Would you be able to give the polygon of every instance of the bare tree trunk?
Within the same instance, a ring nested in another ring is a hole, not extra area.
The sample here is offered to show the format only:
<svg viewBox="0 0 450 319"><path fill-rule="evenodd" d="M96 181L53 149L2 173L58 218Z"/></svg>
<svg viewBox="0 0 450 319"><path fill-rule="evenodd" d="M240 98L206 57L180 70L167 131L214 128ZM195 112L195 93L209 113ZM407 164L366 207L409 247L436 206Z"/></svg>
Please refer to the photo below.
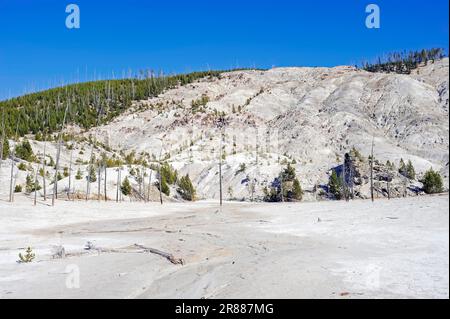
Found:
<svg viewBox="0 0 450 319"><path fill-rule="evenodd" d="M147 200L149 203L150 199L151 183L151 182L153 170L151 168L150 170L148 185Z"/></svg>
<svg viewBox="0 0 450 319"><path fill-rule="evenodd" d="M222 160L223 152L222 147L223 139L222 130L220 130L220 139L219 164L219 184L220 202L220 206L223 206L223 202L222 187Z"/></svg>
<svg viewBox="0 0 450 319"><path fill-rule="evenodd" d="M116 203L120 202L119 201L119 197L120 181L120 168L118 168L117 171L117 179L116 196Z"/></svg>
<svg viewBox="0 0 450 319"><path fill-rule="evenodd" d="M120 186L119 187L120 191L119 192L119 202L122 202L123 198L122 194L123 196L123 194L120 188ZM118 184L121 185L122 177L121 178L122 174L122 168L120 168L119 173L119 181L120 183Z"/></svg>
<svg viewBox="0 0 450 319"><path fill-rule="evenodd" d="M391 199L390 192L390 183L388 180L387 185L388 199L389 201Z"/></svg>
<svg viewBox="0 0 450 319"><path fill-rule="evenodd" d="M371 189L371 199L373 203L374 201L374 191L373 176L373 172L374 154L374 139L373 137L372 144L371 158L370 165L370 171Z"/></svg>
<svg viewBox="0 0 450 319"><path fill-rule="evenodd" d="M10 202L13 202L14 200L14 181L13 183L14 178L14 174L15 160L14 162L15 157L15 153L17 145L17 142L16 142L14 146L14 147L11 158L11 163L10 182L10 199L9 197ZM19 120L18 122L17 120L16 128L16 132L15 137L16 135L16 141L17 141L18 129Z"/></svg>
<svg viewBox="0 0 450 319"><path fill-rule="evenodd" d="M57 199L58 185L58 181L59 163L61 147L61 141L59 141L58 144L57 158L56 162L54 180L54 184L52 198L52 205L53 207L55 203L55 199Z"/></svg>
<svg viewBox="0 0 450 319"><path fill-rule="evenodd" d="M65 111L62 125L58 140L58 147L56 163L55 172L54 187L52 197L52 206L54 206L55 202L56 197L57 199L57 194L58 188L57 190L58 180L58 174L60 158L62 139L62 132L65 126L66 118L70 103L68 101L67 104ZM59 98L58 100L58 106L59 104Z"/></svg>
<svg viewBox="0 0 450 319"><path fill-rule="evenodd" d="M38 179L38 167L35 172L34 185L34 206L38 205L37 204L37 195L38 189L37 191Z"/></svg>
<svg viewBox="0 0 450 319"><path fill-rule="evenodd" d="M4 115L4 108L2 111L2 132L0 144L0 168L1 168L3 161L3 152L4 148L5 132Z"/></svg>
<svg viewBox="0 0 450 319"><path fill-rule="evenodd" d="M44 132L44 146L42 163L43 175L43 183L44 201L48 200L47 199L46 190L46 142L46 136Z"/></svg>
<svg viewBox="0 0 450 319"><path fill-rule="evenodd" d="M161 160L163 148L163 141L161 138L161 147L159 157L159 189L160 201L161 205L163 205L162 188L162 165Z"/></svg>
<svg viewBox="0 0 450 319"><path fill-rule="evenodd" d="M14 201L14 188L13 184L14 166L14 157L11 157L11 164L10 181L10 196L9 201L12 202Z"/></svg>
<svg viewBox="0 0 450 319"><path fill-rule="evenodd" d="M100 164L98 166L98 201L100 201L101 191L101 177L102 179L101 168L102 168Z"/></svg>
<svg viewBox="0 0 450 319"><path fill-rule="evenodd" d="M68 199L70 200L71 189L72 179L72 167L73 151L73 144L72 147L70 155L69 172L69 177L68 194Z"/></svg>
<svg viewBox="0 0 450 319"><path fill-rule="evenodd" d="M109 201L108 200L107 195L107 167L105 163L104 170L104 174L105 178L104 185L104 190L105 202Z"/></svg>

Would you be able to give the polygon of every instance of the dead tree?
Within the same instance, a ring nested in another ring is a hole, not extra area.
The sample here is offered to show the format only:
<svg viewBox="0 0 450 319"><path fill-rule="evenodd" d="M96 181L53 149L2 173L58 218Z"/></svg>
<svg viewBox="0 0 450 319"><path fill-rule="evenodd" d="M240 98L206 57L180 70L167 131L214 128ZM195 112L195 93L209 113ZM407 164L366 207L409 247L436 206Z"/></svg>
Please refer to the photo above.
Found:
<svg viewBox="0 0 450 319"><path fill-rule="evenodd" d="M120 178L120 172L121 168L119 166L117 169L117 179L116 196L116 203L120 202L119 201L119 193L121 181Z"/></svg>
<svg viewBox="0 0 450 319"><path fill-rule="evenodd" d="M67 113L70 105L70 103L68 100L67 105L64 114L61 130L59 134L58 141L58 146L56 162L55 171L54 184L52 198L52 206L54 206L57 195L58 187L57 189L58 181L58 177L60 158L62 142L62 136L65 125ZM59 103L59 97L58 99L58 105Z"/></svg>
<svg viewBox="0 0 450 319"><path fill-rule="evenodd" d="M0 167L2 166L3 160L4 143L5 137L5 118L4 109L2 109L2 131L0 145Z"/></svg>
<svg viewBox="0 0 450 319"><path fill-rule="evenodd" d="M223 141L224 135L223 130L225 126L225 119L221 116L218 120L217 125L220 134L219 153L219 198L220 196L219 202L220 206L223 206L223 193L222 180L222 176L223 146Z"/></svg>
<svg viewBox="0 0 450 319"><path fill-rule="evenodd" d="M374 155L374 139L373 137L372 144L371 156L370 165L370 174L371 192L371 199L373 203L374 201L374 188L373 177L373 173Z"/></svg>
<svg viewBox="0 0 450 319"><path fill-rule="evenodd" d="M148 185L147 200L148 203L150 201L150 197L151 185L152 175L153 171L151 168L150 171Z"/></svg>
<svg viewBox="0 0 450 319"><path fill-rule="evenodd" d="M88 201L90 193L90 185L91 181L90 176L90 171L92 170L93 164L93 160L94 144L96 139L97 133L97 128L99 124L103 109L101 105L99 107L99 100L98 95L96 96L94 91L94 103L96 106L97 110L96 129L93 141L91 137L91 145L90 160L88 168L87 186L86 195L86 201Z"/></svg>
<svg viewBox="0 0 450 319"><path fill-rule="evenodd" d="M35 169L34 188L34 206L38 205L37 204L37 193L38 189L37 191L38 179L38 169L39 168Z"/></svg>
<svg viewBox="0 0 450 319"><path fill-rule="evenodd" d="M16 145L14 145L13 151L11 155L10 154L11 162L10 181L10 192L9 201L12 202L14 201L14 178L15 158L15 153L17 145ZM17 144L18 138L18 128L19 120L17 120L16 126L16 130L15 134L16 144Z"/></svg>
<svg viewBox="0 0 450 319"><path fill-rule="evenodd" d="M69 170L69 177L68 194L67 194L69 201L70 199L71 188L72 180L72 168L73 150L73 145L72 143L70 155Z"/></svg>
<svg viewBox="0 0 450 319"><path fill-rule="evenodd" d="M48 104L46 109L47 113L44 122L44 144L43 153L42 164L43 176L42 174L43 180L43 185L44 201L48 200L47 199L46 188L46 152L47 136L47 132L46 128L48 124L49 126L49 115Z"/></svg>
<svg viewBox="0 0 450 319"><path fill-rule="evenodd" d="M161 159L163 147L163 143L161 139L161 148L159 156L159 189L160 201L161 205L163 205L162 188L162 166Z"/></svg>
<svg viewBox="0 0 450 319"><path fill-rule="evenodd" d="M104 169L104 174L105 178L104 185L104 191L105 201L106 203L108 199L107 198L107 166L105 162Z"/></svg>
<svg viewBox="0 0 450 319"><path fill-rule="evenodd" d="M102 168L100 161L98 164L98 195L97 193L98 197L98 201L100 201L101 193L101 188Z"/></svg>

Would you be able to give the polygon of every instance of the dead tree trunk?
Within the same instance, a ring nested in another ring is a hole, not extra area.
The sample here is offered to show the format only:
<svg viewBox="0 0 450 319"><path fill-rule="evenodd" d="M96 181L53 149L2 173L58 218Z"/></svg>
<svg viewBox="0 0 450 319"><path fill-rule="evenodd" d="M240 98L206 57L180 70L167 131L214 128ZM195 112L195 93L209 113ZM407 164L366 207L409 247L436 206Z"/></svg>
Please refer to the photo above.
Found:
<svg viewBox="0 0 450 319"><path fill-rule="evenodd" d="M107 198L107 166L105 163L104 168L104 174L105 178L104 185L104 191L105 201L106 203L108 199Z"/></svg>
<svg viewBox="0 0 450 319"><path fill-rule="evenodd" d="M118 168L117 171L117 179L116 196L116 203L120 202L119 201L119 197L120 181L120 168Z"/></svg>
<svg viewBox="0 0 450 319"><path fill-rule="evenodd" d="M148 185L147 200L149 203L150 199L151 183L151 182L153 170L151 168L150 170Z"/></svg>
<svg viewBox="0 0 450 319"><path fill-rule="evenodd" d="M15 153L17 145L14 145L13 151L11 157L10 155L11 160L11 164L10 181L10 195L9 199L11 203L12 202L14 201L14 175L15 159ZM18 131L18 127L19 121L17 121L16 128L16 134L15 132L16 142L18 139L17 140Z"/></svg>
<svg viewBox="0 0 450 319"><path fill-rule="evenodd" d="M70 199L72 179L72 168L73 150L73 145L72 143L72 147L70 155L69 170L69 179L68 192L67 194L69 201Z"/></svg>
<svg viewBox="0 0 450 319"><path fill-rule="evenodd" d="M371 191L371 199L373 203L374 201L374 191L373 176L373 172L374 154L374 139L373 137L372 144L371 156L370 165L370 173Z"/></svg>
<svg viewBox="0 0 450 319"><path fill-rule="evenodd" d="M44 201L48 200L47 199L46 190L46 142L46 135L44 132L44 146L43 153L42 166L43 174L42 172L43 181L43 185Z"/></svg>
<svg viewBox="0 0 450 319"><path fill-rule="evenodd" d="M68 101L67 104L65 111L60 133L59 132L58 145L57 156L55 170L54 186L53 190L52 199L52 205L53 207L55 203L55 199L57 198L57 194L58 188L57 190L58 180L58 175L60 159L61 150L62 138L62 130L63 132L65 126L66 118L70 103ZM58 100L58 105L59 103L59 98Z"/></svg>
<svg viewBox="0 0 450 319"><path fill-rule="evenodd" d="M34 206L38 205L37 204L37 195L38 189L37 191L38 179L38 167L35 171L34 186Z"/></svg>
<svg viewBox="0 0 450 319"><path fill-rule="evenodd" d="M3 161L3 153L4 147L5 135L5 131L4 114L4 108L2 111L2 132L0 144L0 168L1 168Z"/></svg>

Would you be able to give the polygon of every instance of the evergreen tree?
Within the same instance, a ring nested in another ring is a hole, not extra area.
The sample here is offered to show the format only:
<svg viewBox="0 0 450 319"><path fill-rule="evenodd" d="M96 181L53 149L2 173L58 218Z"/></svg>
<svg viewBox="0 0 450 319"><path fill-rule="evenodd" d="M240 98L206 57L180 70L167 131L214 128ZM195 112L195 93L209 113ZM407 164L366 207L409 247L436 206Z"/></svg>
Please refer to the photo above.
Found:
<svg viewBox="0 0 450 319"><path fill-rule="evenodd" d="M443 181L441 175L437 172L432 169L431 169L425 173L423 180L423 185L424 191L428 194L432 194L439 193L443 192Z"/></svg>
<svg viewBox="0 0 450 319"><path fill-rule="evenodd" d="M15 150L15 155L19 158L28 161L32 161L34 158L34 156L31 145L27 139L26 139L20 144L18 144Z"/></svg>
<svg viewBox="0 0 450 319"><path fill-rule="evenodd" d="M122 183L121 187L121 191L123 195L127 196L131 194L132 188L128 178L127 176Z"/></svg>
<svg viewBox="0 0 450 319"><path fill-rule="evenodd" d="M407 174L407 171L405 161L404 163L403 157L400 161L399 166L399 173L404 176L408 175Z"/></svg>
<svg viewBox="0 0 450 319"><path fill-rule="evenodd" d="M82 173L80 169L78 169L75 177L77 181L78 180L81 180L83 178Z"/></svg>
<svg viewBox="0 0 450 319"><path fill-rule="evenodd" d="M329 193L331 193L337 201L338 200L342 199L342 182L340 178L338 176L335 170L333 170L329 180L328 189L329 187Z"/></svg>
<svg viewBox="0 0 450 319"><path fill-rule="evenodd" d="M94 166L95 165L90 165L89 170L89 180L91 183L95 183L97 180L97 175L96 170Z"/></svg>
<svg viewBox="0 0 450 319"><path fill-rule="evenodd" d="M135 78L116 80L99 81L75 84L26 95L0 102L0 108L4 110L8 117L5 122L5 131L8 137L15 135L16 123L20 123L18 127L18 135L23 136L30 133L37 134L39 139L44 129L48 129L45 133L51 134L60 130L60 124L64 119L65 106L70 99L71 109L66 118L67 124L75 124L87 129L97 125L97 112L94 105L109 105L104 109L104 113L99 124L104 124L121 114L131 107L133 100L142 100L158 96L167 89L180 85L186 85L194 82L199 79L207 77L211 79L219 77L222 72L218 71L209 71L169 76L161 75L157 77L153 76L147 79L143 78ZM200 103L205 105L205 98L201 97ZM42 111L48 108L48 112ZM19 119L28 119L24 121Z"/></svg>
<svg viewBox="0 0 450 319"><path fill-rule="evenodd" d="M160 175L161 181L161 192L168 196L170 195L170 189L167 183L166 179L164 175L162 175L161 177ZM159 183L157 183L157 186L159 190Z"/></svg>
<svg viewBox="0 0 450 319"><path fill-rule="evenodd" d="M293 185L292 198L296 200L301 201L303 197L303 193L304 194L299 181L296 177L293 182Z"/></svg>
<svg viewBox="0 0 450 319"><path fill-rule="evenodd" d="M27 193L31 193L35 191L39 191L41 188L38 181L33 178L29 173L26 178L26 191Z"/></svg>
<svg viewBox="0 0 450 319"><path fill-rule="evenodd" d="M414 167L411 161L409 160L407 165L406 168L406 177L412 180L414 180L416 177L416 175Z"/></svg>
<svg viewBox="0 0 450 319"><path fill-rule="evenodd" d="M264 189L264 201L271 202L279 202L283 199L286 201L293 201L302 200L303 195L303 191L301 187L300 183L296 176L295 168L289 163L286 168L280 172L279 176L272 182L270 189L266 187Z"/></svg>
<svg viewBox="0 0 450 319"><path fill-rule="evenodd" d="M10 148L9 141L5 135L5 137L3 143L3 157L1 158L5 159L9 157L10 152ZM1 137L0 139L1 141Z"/></svg>
<svg viewBox="0 0 450 319"><path fill-rule="evenodd" d="M196 191L190 179L189 175L187 175L183 177L182 176L178 184L179 187L178 190L184 200L191 201L195 201Z"/></svg>

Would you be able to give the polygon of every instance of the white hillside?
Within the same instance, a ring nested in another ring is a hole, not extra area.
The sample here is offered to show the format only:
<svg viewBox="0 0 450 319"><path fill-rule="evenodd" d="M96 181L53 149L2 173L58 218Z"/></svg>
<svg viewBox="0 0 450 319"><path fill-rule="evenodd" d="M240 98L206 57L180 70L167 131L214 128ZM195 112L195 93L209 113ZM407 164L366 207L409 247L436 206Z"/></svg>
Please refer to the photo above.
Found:
<svg viewBox="0 0 450 319"><path fill-rule="evenodd" d="M400 159L411 160L419 177L431 167L441 172L448 190L449 135L448 110L449 62L448 58L418 68L410 75L371 73L344 66L332 68L279 68L266 71L239 71L222 74L220 78L200 80L192 84L171 89L154 99L134 102L134 107L108 124L83 133L76 128L70 127L81 137L95 136L102 144L93 149L97 159L103 151L110 157L122 158L134 150L137 158L146 155L148 161L156 162L161 154L182 175L189 174L200 198L218 198L220 135L217 125L220 114L225 119L223 146L225 154L223 161L224 194L226 199L249 199L253 196L261 197L263 188L277 176L286 161L293 162L302 186L306 191L312 191L315 186L327 184L329 170L342 164L344 154L354 147L366 158L371 152L372 138L375 142L375 157L381 164L389 160L398 166ZM80 169L86 173L91 147L85 140L74 145L72 176ZM108 193L115 197L117 174L113 168L108 171ZM70 151L66 142L62 150L61 167L69 167ZM43 155L43 142L31 141L35 155ZM56 159L56 143L47 143L47 154ZM8 181L10 171L5 162L1 171L2 180ZM85 191L86 183L85 179L76 182L78 192ZM0 192L5 195L9 192L9 184L5 182L0 187ZM27 173L19 172L17 182L23 184ZM61 182L62 188L69 184L67 176ZM49 167L49 175L54 174L53 168ZM132 178L133 187L139 187ZM125 169L123 177L129 175ZM245 163L245 170L239 169Z"/></svg>
<svg viewBox="0 0 450 319"><path fill-rule="evenodd" d="M161 139L165 140L164 153L170 153L170 162L184 173L188 173L194 178L200 194L206 197L217 197L219 137L215 114L224 112L228 123L225 129L225 148L227 155L224 164L225 189L232 187L236 197L246 196L244 177L257 178L258 183L270 180L280 171L279 156L285 155L297 161L296 168L305 189L327 181L327 170L339 164L345 152L354 146L367 156L370 151L373 135L375 139L375 157L381 161L390 160L397 164L401 158L412 161L419 174L432 167L443 172L448 180L448 148L449 144L448 105L448 58L427 66L423 66L412 75L370 73L349 67L323 68L282 68L265 71L242 71L225 74L219 79L203 81L171 90L153 100L136 102L136 106L144 107L144 111L135 112L131 111L99 129L101 140L114 148L126 151L147 152L157 157L161 150ZM192 114L192 101L197 101L206 95L209 101L201 111ZM248 170L245 174L234 176L240 163L246 163Z"/></svg>

